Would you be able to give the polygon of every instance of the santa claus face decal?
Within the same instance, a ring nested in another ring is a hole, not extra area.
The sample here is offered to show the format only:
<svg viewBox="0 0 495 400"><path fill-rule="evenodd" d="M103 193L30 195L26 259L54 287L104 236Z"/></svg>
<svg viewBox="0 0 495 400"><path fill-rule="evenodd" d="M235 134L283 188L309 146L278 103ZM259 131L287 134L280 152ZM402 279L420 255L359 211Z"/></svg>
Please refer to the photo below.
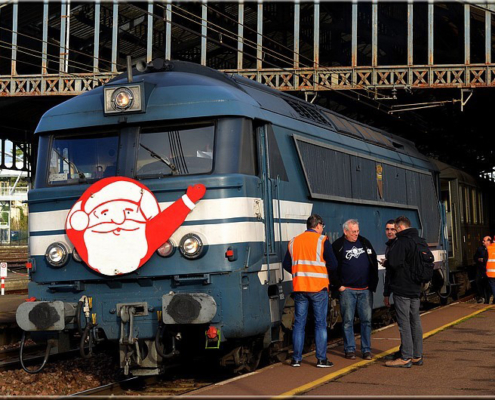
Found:
<svg viewBox="0 0 495 400"><path fill-rule="evenodd" d="M87 189L69 212L66 222L66 232L81 258L92 269L104 275L111 276L133 272L142 266L162 244L166 242L174 232L184 221L197 202L204 196L206 188L200 184L188 188L186 194L166 209L161 212L158 202L150 190L138 181L122 177L112 177L100 180Z"/></svg>

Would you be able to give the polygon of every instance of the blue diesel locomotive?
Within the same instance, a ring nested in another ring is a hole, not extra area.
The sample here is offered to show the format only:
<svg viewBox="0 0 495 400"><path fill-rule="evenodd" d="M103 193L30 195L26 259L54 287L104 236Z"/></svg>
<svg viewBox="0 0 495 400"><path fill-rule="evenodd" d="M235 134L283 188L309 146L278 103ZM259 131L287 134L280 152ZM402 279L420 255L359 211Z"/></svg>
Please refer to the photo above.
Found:
<svg viewBox="0 0 495 400"><path fill-rule="evenodd" d="M443 212L438 199L439 188L438 169L408 141L351 120L340 115L239 76L231 76L196 64L174 61L156 61L91 91L65 102L45 113L38 126L39 145L34 189L29 192L30 272L29 296L34 299L19 306L16 318L20 328L62 350L78 339L85 357L96 342L105 340L119 347L121 367L126 374L157 374L172 357L205 351L217 354L220 363L238 370L256 369L262 350L268 350L273 357L283 357L287 349L293 317L291 276L281 268L289 239L304 231L306 219L312 212L323 216L331 241L342 235L342 223L350 218L359 219L361 231L372 243L381 258L385 251L384 222L405 214L430 244L436 259L436 287L429 290L445 290L448 274ZM163 210L182 196L190 185L201 183L208 190L185 221L142 267L131 273L108 276L86 266L68 238L64 227L69 211L85 190L103 177L124 176L138 181L151 190ZM384 273L382 268L373 307L383 307L382 294ZM330 326L334 321L335 301L331 299Z"/></svg>

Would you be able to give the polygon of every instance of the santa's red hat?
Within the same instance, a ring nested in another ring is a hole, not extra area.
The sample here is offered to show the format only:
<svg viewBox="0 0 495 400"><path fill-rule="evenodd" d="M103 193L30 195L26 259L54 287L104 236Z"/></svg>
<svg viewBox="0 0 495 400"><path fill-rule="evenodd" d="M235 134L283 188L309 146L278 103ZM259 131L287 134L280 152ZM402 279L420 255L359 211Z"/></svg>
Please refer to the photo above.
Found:
<svg viewBox="0 0 495 400"><path fill-rule="evenodd" d="M88 228L89 224L89 215L99 206L116 201L126 201L138 205L143 217L147 221L159 214L160 210L159 205L154 195L147 187L136 181L123 177L110 177L98 181L85 191L79 200L71 209L67 218L66 225L66 229L73 229L77 231L82 231Z"/></svg>

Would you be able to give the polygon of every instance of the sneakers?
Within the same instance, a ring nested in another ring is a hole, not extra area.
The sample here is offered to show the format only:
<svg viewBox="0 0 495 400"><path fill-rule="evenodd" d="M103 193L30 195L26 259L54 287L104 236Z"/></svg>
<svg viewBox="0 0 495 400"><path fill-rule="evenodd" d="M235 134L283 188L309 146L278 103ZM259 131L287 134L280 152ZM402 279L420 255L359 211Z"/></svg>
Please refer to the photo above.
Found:
<svg viewBox="0 0 495 400"><path fill-rule="evenodd" d="M326 368L333 367L334 365L333 363L328 360L327 359L323 360L318 359L317 362L316 367L322 368Z"/></svg>
<svg viewBox="0 0 495 400"><path fill-rule="evenodd" d="M293 367L300 367L301 363L300 365L300 361L296 361L295 359L292 359L290 365Z"/></svg>
<svg viewBox="0 0 495 400"><path fill-rule="evenodd" d="M387 361L385 364L386 367L406 368L410 368L412 366L412 362L411 359L403 360L405 359L399 358L398 359L391 361Z"/></svg>
<svg viewBox="0 0 495 400"><path fill-rule="evenodd" d="M371 352L365 352L363 355L363 359L366 360L372 360L372 356Z"/></svg>
<svg viewBox="0 0 495 400"><path fill-rule="evenodd" d="M423 364L423 357L419 357L417 358L412 358L411 361L413 365L422 366Z"/></svg>
<svg viewBox="0 0 495 400"><path fill-rule="evenodd" d="M356 358L355 353L356 352L346 352L345 354L345 358L348 359L354 360Z"/></svg>

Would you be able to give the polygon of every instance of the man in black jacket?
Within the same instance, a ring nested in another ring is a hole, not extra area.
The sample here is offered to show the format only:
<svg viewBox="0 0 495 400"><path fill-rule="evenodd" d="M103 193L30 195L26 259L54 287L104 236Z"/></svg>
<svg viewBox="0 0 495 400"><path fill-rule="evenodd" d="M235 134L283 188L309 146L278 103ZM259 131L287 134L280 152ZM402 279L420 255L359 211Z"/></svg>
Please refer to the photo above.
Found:
<svg viewBox="0 0 495 400"><path fill-rule="evenodd" d="M340 295L340 307L343 323L344 350L346 358L355 359L354 318L356 308L360 319L361 329L361 348L363 359L372 360L371 347L371 324L373 300L372 293L376 291L378 280L378 262L376 253L368 240L359 234L359 224L358 220L350 219L343 224L344 235L332 244L333 250L338 262L337 272L332 281L333 286L338 288Z"/></svg>
<svg viewBox="0 0 495 400"><path fill-rule="evenodd" d="M394 246L397 239L396 234L395 220L393 219L387 221L385 227L385 233L388 240L386 243L385 258L380 260L380 264L386 268L387 268L387 261L390 250ZM397 352L388 355L384 357L384 360L394 360L401 357L400 348ZM385 288L384 291L390 294L390 289L388 288L390 284L390 273L387 272L385 275L385 280L384 284ZM389 297L384 297L384 303L386 307L391 307Z"/></svg>
<svg viewBox="0 0 495 400"><path fill-rule="evenodd" d="M416 247L414 238L419 236L417 229L411 227L410 219L402 215L395 220L397 241L390 250L385 264L387 269L387 277L389 277L389 284L384 286L384 303L389 305L389 297L392 292L394 300L401 340L401 357L385 363L386 367L402 367L409 368L413 365L423 365L423 335L421 321L419 313L421 284L411 279L410 271L417 257L415 257Z"/></svg>

